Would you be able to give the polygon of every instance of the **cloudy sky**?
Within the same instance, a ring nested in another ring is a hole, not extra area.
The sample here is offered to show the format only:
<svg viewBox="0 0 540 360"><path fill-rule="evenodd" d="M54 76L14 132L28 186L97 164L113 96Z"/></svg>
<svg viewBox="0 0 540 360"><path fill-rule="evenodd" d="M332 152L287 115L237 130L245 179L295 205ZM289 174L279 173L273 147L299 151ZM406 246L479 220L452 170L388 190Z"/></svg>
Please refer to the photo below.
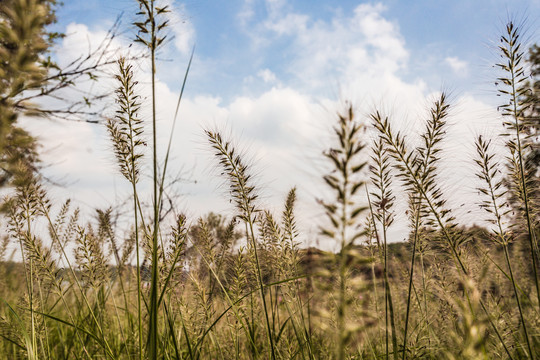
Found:
<svg viewBox="0 0 540 360"><path fill-rule="evenodd" d="M194 218L209 211L230 213L231 205L203 132L205 128L222 130L244 152L260 187L261 204L279 214L288 189L298 186L300 221L306 243L327 247L315 237L322 213L314 199L325 195L320 177L328 168L319 153L333 143L329 132L338 112L348 100L354 104L360 117L365 117L377 107L390 114L396 127L406 131L411 142L422 125L430 102L441 90L449 92L453 104L445 149L447 161L439 177L460 215L474 222L478 215L471 206L462 204L473 199L476 192L471 176L474 169L471 157L474 139L479 133L494 137L499 133L496 90L494 86L497 39L509 18L525 25L527 45L539 41L540 0L504 0L404 1L392 0L373 2L356 1L286 0L167 1L172 10L167 31L169 41L159 54L157 88L160 149L164 151L170 130L176 102L191 50L195 44L195 54L174 136L170 175L181 177L174 190L180 194L176 207ZM117 173L104 126L78 122L49 121L41 119L24 121L42 141L46 175L64 185L51 188L52 196L59 198L71 197L88 215L93 208L113 205L129 198L129 188ZM67 34L54 50L58 63L65 64L98 45L119 15L121 20L119 35L112 45L124 53L138 51L137 45L132 45L135 32L131 24L136 18L137 5L132 0L68 0L58 11L57 29ZM143 61L135 65L140 94L148 100L149 65ZM79 85L84 92L113 91L115 82L104 78L97 83ZM402 240L406 235L398 225L392 240ZM103 115L113 115L114 108L112 100ZM148 108L143 113L144 120L148 119Z"/></svg>

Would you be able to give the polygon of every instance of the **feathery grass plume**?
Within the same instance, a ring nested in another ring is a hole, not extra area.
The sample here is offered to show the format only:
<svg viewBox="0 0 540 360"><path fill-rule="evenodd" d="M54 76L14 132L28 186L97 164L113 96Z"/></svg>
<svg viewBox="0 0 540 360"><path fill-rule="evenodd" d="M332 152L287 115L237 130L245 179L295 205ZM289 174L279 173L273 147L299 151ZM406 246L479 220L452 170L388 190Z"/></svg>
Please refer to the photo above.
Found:
<svg viewBox="0 0 540 360"><path fill-rule="evenodd" d="M282 238L280 227L274 219L272 213L268 210L264 210L260 217L257 219L259 223L261 244L260 253L260 258L261 262L263 279L267 282L273 282L281 276L280 257L282 255L280 247L280 242ZM273 304L272 289L270 289L270 307L272 310L272 318L274 318L274 309ZM273 290L277 291L277 287Z"/></svg>
<svg viewBox="0 0 540 360"><path fill-rule="evenodd" d="M529 338L527 325L525 321L523 310L517 288L517 280L515 279L509 252L508 247L513 240L513 235L507 231L506 220L510 209L505 210L501 204L505 202L506 198L506 190L504 186L504 180L499 169L499 164L494 160L495 154L490 151L490 141L483 140L480 135L476 140L476 148L478 157L474 159L480 170L476 175L485 183L485 187L477 188L485 197L480 206L491 216L488 220L493 226L492 228L493 236L489 237L503 248L507 267L515 298L520 317L520 322L523 328L524 336L526 340L528 352L531 359L534 358Z"/></svg>
<svg viewBox="0 0 540 360"><path fill-rule="evenodd" d="M156 5L160 1L152 0L136 0L140 10L137 15L141 17L141 21L135 22L134 23L138 30L138 34L136 36L136 41L144 45L155 54L155 52L163 43L166 38L166 35L161 35L162 32L168 25L169 20L163 19L163 15L169 12L169 6L165 5L160 7Z"/></svg>
<svg viewBox="0 0 540 360"><path fill-rule="evenodd" d="M108 243L109 250L106 257L113 256L118 266L120 262L120 256L111 218L113 209L110 207L104 210L96 209L97 221L97 234L103 244Z"/></svg>
<svg viewBox="0 0 540 360"><path fill-rule="evenodd" d="M141 265L141 267L143 267L147 265L150 260L151 263L152 259L152 230L150 225L146 225L146 227L143 231L143 235L142 237L140 246L142 250L144 256L143 257L143 261ZM159 243L158 246L159 248Z"/></svg>
<svg viewBox="0 0 540 360"><path fill-rule="evenodd" d="M128 266L131 262L131 258L134 252L136 239L134 230L132 230L127 237L123 242L122 246L121 257L121 266L126 267L124 266Z"/></svg>
<svg viewBox="0 0 540 360"><path fill-rule="evenodd" d="M297 239L299 232L297 228L296 220L294 212L297 198L296 193L296 187L293 187L287 195L281 221L282 231L280 248L284 258L283 265L284 265L283 274L286 278L291 278L297 276L299 272L298 266L300 262L298 247L298 241ZM299 290L299 282L297 279L295 283L298 292ZM300 304L301 304L300 298L298 297ZM300 306L301 309L304 306Z"/></svg>
<svg viewBox="0 0 540 360"><path fill-rule="evenodd" d="M334 133L337 139L338 147L329 149L322 154L329 159L333 166L332 172L324 177L325 182L336 195L332 202L318 201L324 207L326 215L330 221L330 227L320 229L323 235L339 242L340 246L340 251L338 255L339 271L339 289L337 315L338 332L337 337L337 358L341 360L345 359L347 345L352 335L346 322L348 301L346 297L347 283L347 267L351 256L350 251L356 240L360 238L362 234L355 225L359 216L366 208L357 204L358 191L364 184L362 177L362 171L367 163L363 158L362 150L366 147L361 133L364 128L355 117L352 105L348 104L344 114L338 114L338 124L334 128Z"/></svg>
<svg viewBox="0 0 540 360"><path fill-rule="evenodd" d="M48 229L50 238L54 240L54 233L57 233L60 241L59 242L53 241L52 247L55 252L59 254L62 252L61 248L67 246L70 241L72 241L77 230L80 212L79 208L76 208L70 215L70 207L71 201L69 198L62 207L57 217L57 219L54 225L49 224Z"/></svg>
<svg viewBox="0 0 540 360"><path fill-rule="evenodd" d="M209 288L212 277L210 267L215 268L217 255L216 252L216 242L214 237L211 233L207 223L203 218L199 218L197 225L192 227L190 233L190 240L200 253L204 255L204 261L200 259L197 270L200 281L206 281Z"/></svg>
<svg viewBox="0 0 540 360"><path fill-rule="evenodd" d="M177 216L175 224L172 228L172 231L165 258L166 258L167 276L163 283L164 290L168 288L172 291L180 279L177 268L178 267L180 268L179 272L183 272L184 264L181 260L185 256L187 239L189 230L186 217L185 215L181 214ZM171 287L168 286L172 280Z"/></svg>
<svg viewBox="0 0 540 360"><path fill-rule="evenodd" d="M298 231L294 214L294 208L296 201L296 187L293 187L289 192L286 199L285 206L282 216L282 219L285 236L286 241L291 249L293 249L295 245L295 239L298 235Z"/></svg>
<svg viewBox="0 0 540 360"><path fill-rule="evenodd" d="M292 188L289 192L286 199L284 209L281 216L281 224L277 222L269 211L265 210L261 228L261 235L264 239L269 256L269 266L275 269L274 280L294 277L297 273L297 266L299 261L296 237L298 236L298 232L294 212L294 207L296 199L296 188ZM279 285L276 289L280 288Z"/></svg>
<svg viewBox="0 0 540 360"><path fill-rule="evenodd" d="M376 220L387 229L393 223L395 216L394 211L392 210L395 198L391 188L392 184L390 156L382 138L379 138L375 140L371 149L373 155L371 156L372 164L369 168L371 173L371 183L376 190L371 191L370 194L372 198L371 204L374 208L374 215Z"/></svg>
<svg viewBox="0 0 540 360"><path fill-rule="evenodd" d="M371 182L375 190L370 193L369 205L372 213L375 234L378 238L377 222L382 230L382 241L380 241L382 247L382 251L380 255L383 266L383 272L385 288L385 313L386 359L389 355L388 336L388 324L389 320L392 334L392 352L394 359L398 359L398 351L395 321L394 306L388 272L388 252L387 235L388 229L394 221L394 213L392 209L394 204L395 197L392 192L392 176L391 171L390 156L382 138L379 138L373 142L372 151L373 155L371 156L372 164L370 167L371 177L370 175Z"/></svg>
<svg viewBox="0 0 540 360"><path fill-rule="evenodd" d="M209 322L212 317L214 312L211 299L208 293L208 287L204 285L205 279L200 279L200 273L191 272L189 276L189 279L192 286L192 290L195 300L192 324L195 334L193 340L198 341L206 328L207 328Z"/></svg>
<svg viewBox="0 0 540 360"><path fill-rule="evenodd" d="M246 274L246 260L245 247L242 246L238 249L237 253L230 257L229 276L230 281L227 284L232 301L237 304L237 315L243 319L247 319L247 308L244 301L241 300L246 292L246 284L248 280ZM236 320L235 316L229 312L228 315L228 321L229 325L232 329L232 335L234 347L235 358L239 357L242 352L247 352L245 341L243 342L239 334L242 327L240 323Z"/></svg>
<svg viewBox="0 0 540 360"><path fill-rule="evenodd" d="M49 225L48 229L49 235L51 238L53 237L52 232L53 232L52 228L55 227L60 234L61 230L66 222L67 216L69 212L70 208L70 204L71 200L67 199L65 203L62 206L53 224Z"/></svg>
<svg viewBox="0 0 540 360"><path fill-rule="evenodd" d="M227 223L226 218L223 216L215 214L211 212L206 216L204 220L207 226L213 240L214 266L214 270L215 276L210 276L209 280L210 292L210 296L213 297L221 292L221 291L217 285L221 282L225 281L226 277L224 271L225 259L236 242L242 235L236 231L236 220L234 217Z"/></svg>
<svg viewBox="0 0 540 360"><path fill-rule="evenodd" d="M260 229L260 235L262 243L263 248L271 255L276 255L277 251L278 251L279 243L282 237L281 230L278 224L275 220L272 214L269 210L264 210L262 215L257 219L259 223Z"/></svg>
<svg viewBox="0 0 540 360"><path fill-rule="evenodd" d="M83 227L79 227L76 236L75 241L76 247L74 251L75 259L78 269L82 276L83 284L87 287L91 288L95 290L99 289L106 280L108 275L106 261L103 251L101 242L95 234L92 228L90 226L87 231Z"/></svg>
<svg viewBox="0 0 540 360"><path fill-rule="evenodd" d="M219 133L206 130L205 131L210 143L215 151L215 155L218 159L219 163L230 182L231 195L239 212L238 217L245 222L248 231L247 236L252 249L255 262L255 268L260 292L260 296L266 321L266 329L272 360L276 357L273 337L266 300L260 262L257 249L258 245L255 233L255 217L259 210L255 203L258 197L255 191L255 187L251 184L252 180L252 176L248 173L248 169L242 160L241 156L237 154L234 148L230 142L224 141Z"/></svg>
<svg viewBox="0 0 540 360"><path fill-rule="evenodd" d="M117 62L118 66L118 73L114 76L120 86L115 90L116 100L118 107L114 119L109 119L107 123L107 127L113 143L114 150L121 173L132 185L133 199L134 233L134 237L136 260L137 292L137 304L138 310L137 314L139 343L139 359L142 355L142 326L141 283L139 229L138 204L137 181L138 183L140 168L140 160L143 155L142 147L146 145L143 136L143 125L142 121L139 117L139 111L141 106L140 97L136 92L137 81L134 80L134 75L131 64L127 63L125 58L121 57Z"/></svg>
<svg viewBox="0 0 540 360"><path fill-rule="evenodd" d="M143 235L141 241L141 247L144 254L143 260L141 264L141 279L144 278L148 280L148 276L150 276L150 281L151 283L153 254L154 250L153 245L153 239L151 225L147 225L143 231ZM156 250L157 254L156 265L158 269L158 279L161 279L162 274L161 270L164 270L165 266L164 262L165 258L164 250L161 246L162 242L158 242L157 248Z"/></svg>
<svg viewBox="0 0 540 360"><path fill-rule="evenodd" d="M494 217L487 220L496 227L492 229L496 237L491 239L502 245L507 245L513 240L511 234L508 233L507 228L509 225L507 220L511 209L505 207L507 195L507 191L504 185L504 180L500 168L500 164L496 161L494 153L491 148L491 140L484 140L480 135L475 142L477 156L474 160L479 169L475 175L485 183L484 187L477 188L480 192L486 198L480 203L480 207Z"/></svg>
<svg viewBox="0 0 540 360"><path fill-rule="evenodd" d="M447 95L443 92L430 109L430 116L426 122L426 128L425 132L422 136L423 144L416 149L418 153L417 161L418 163L418 170L421 174L423 181L426 183L433 182L436 175L436 164L439 159L439 154L441 150L440 144L443 140L446 133L446 119L448 116L450 106L447 100Z"/></svg>
<svg viewBox="0 0 540 360"><path fill-rule="evenodd" d="M167 248L164 252L162 289L158 301L158 307L163 304L167 321L169 325L169 334L173 342L175 351L178 357L178 348L176 331L174 330L175 318L177 314L174 310L174 302L182 300L183 291L178 288L182 283L185 283L186 278L184 274L186 263L185 259L186 251L186 244L188 240L189 229L185 215L181 214L177 216L175 224L173 225ZM177 307L181 319L183 319L183 310L181 305ZM188 340L193 337L188 335L186 330L185 335ZM167 294L167 300L164 299Z"/></svg>
<svg viewBox="0 0 540 360"><path fill-rule="evenodd" d="M148 347L147 352L149 357L152 358L159 356L158 341L158 330L159 311L158 298L159 294L158 257L159 208L158 189L159 180L158 173L157 146L157 128L155 80L156 68L156 51L162 44L166 37L161 35L163 31L167 26L168 20L162 20L163 15L169 11L167 5L162 7L156 6L156 1L152 0L137 0L140 10L138 13L142 20L133 24L139 29L135 40L147 47L150 52L151 58L151 77L152 99L152 126L153 148L153 200L154 216L152 236L152 265L150 298L149 317L148 340Z"/></svg>
<svg viewBox="0 0 540 360"><path fill-rule="evenodd" d="M242 160L241 156L237 153L231 142L223 140L220 133L207 130L205 132L213 149L215 150L215 156L218 160L220 165L223 169L230 183L230 193L239 212L238 218L246 222L255 222L255 215L260 211L256 206L255 202L259 196L255 192L255 187L251 184L252 180L252 176L248 174L247 167Z"/></svg>
<svg viewBox="0 0 540 360"><path fill-rule="evenodd" d="M139 111L141 106L140 97L136 92L137 81L134 80L134 75L131 64L127 63L125 58L121 57L118 61L118 73L114 76L119 85L115 91L117 107L115 117L107 120L107 129L110 135L121 174L131 183L138 183L140 167L140 159L143 155L142 148L146 144L142 136L143 132L143 126L142 121L139 117Z"/></svg>
<svg viewBox="0 0 540 360"><path fill-rule="evenodd" d="M7 236L2 236L0 239L0 263L5 261L7 259L5 259L7 251L8 246L10 242L10 240L9 236L5 235ZM0 270L1 272L1 268Z"/></svg>
<svg viewBox="0 0 540 360"><path fill-rule="evenodd" d="M229 263L227 267L229 275L227 278L229 280L228 285L230 295L232 300L236 302L237 300L241 299L244 294L246 289L245 285L247 281L246 272L246 261L245 246L240 246L235 254L230 254L233 255L227 258Z"/></svg>
<svg viewBox="0 0 540 360"><path fill-rule="evenodd" d="M535 230L536 223L531 198L532 181L535 170L528 169L525 162L527 155L530 150L527 130L531 125L526 114L533 104L529 96L530 88L527 84L528 78L525 68L521 39L521 28L510 21L506 26L505 33L501 36L499 48L502 61L495 65L504 72L497 80L499 94L507 101L498 107L504 118L503 124L508 131L506 146L510 152L509 161L511 170L511 188L520 202L521 212L526 221L528 239L539 308L540 308L540 286L538 272L539 250Z"/></svg>
<svg viewBox="0 0 540 360"><path fill-rule="evenodd" d="M423 143L414 150L414 166L415 176L420 179L421 186L430 191L437 182L439 154L441 150L440 144L443 140L446 133L446 120L450 106L448 103L446 94L443 92L430 108L425 130L421 137ZM433 228L437 227L432 217L429 209L421 195L418 191L410 191L413 189L409 189L410 202L410 209L415 217L415 222L419 222L413 227L416 234L415 238L418 242L418 232L420 228L427 226ZM422 246L422 244L417 245Z"/></svg>
<svg viewBox="0 0 540 360"><path fill-rule="evenodd" d="M412 253L410 270L408 295L403 347L404 351L401 357L404 359L407 353L407 343L408 325L411 302L413 281L415 266L416 255L420 254L420 265L421 269L423 297L425 312L425 317L427 320L427 289L426 285L424 257L429 245L426 240L426 236L430 234L435 234L437 226L434 222L429 208L421 194L413 189L408 189L409 208L408 211L412 229ZM437 163L439 159L440 145L446 133L446 119L449 107L446 94L443 92L430 109L424 133L421 136L422 144L415 149L414 162L416 175L420 180L421 185L437 184ZM430 325L426 320L426 328Z"/></svg>

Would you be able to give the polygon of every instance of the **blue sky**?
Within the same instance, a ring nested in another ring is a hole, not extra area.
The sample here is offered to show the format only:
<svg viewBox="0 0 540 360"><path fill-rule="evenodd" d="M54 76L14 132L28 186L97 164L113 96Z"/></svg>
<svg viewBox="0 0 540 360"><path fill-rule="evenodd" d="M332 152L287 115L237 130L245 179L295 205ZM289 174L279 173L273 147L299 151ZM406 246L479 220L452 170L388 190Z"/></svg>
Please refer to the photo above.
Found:
<svg viewBox="0 0 540 360"><path fill-rule="evenodd" d="M322 214L314 199L323 195L321 176L327 169L319 154L330 145L329 131L336 113L346 100L351 100L363 117L376 107L390 112L398 128L413 134L420 128L429 102L441 90L450 91L453 104L445 150L452 155L439 177L457 207L476 192L473 178L471 152L475 134L497 136L500 120L495 109L498 100L493 85L496 73L492 65L497 61L496 41L509 17L526 26L529 43L539 42L540 0L433 1L286 1L282 0L178 1L167 0L173 10L168 31L170 41L159 54L158 93L160 144L165 144L176 100L191 48L195 43L196 49L174 142L172 171L183 173L188 180L178 185L182 198L179 208L194 217L210 211L231 212L223 182L216 179L211 153L202 133L203 128L215 127L232 136L251 162L261 188L263 206L278 212L289 188L296 185L299 189L301 224L308 235L317 233L313 222ZM42 139L44 158L54 164L47 170L50 177L66 179L70 187L54 189L58 197L70 196L88 210L113 204L129 196L129 188L116 173L104 127L78 123L47 123L48 132L41 132L43 124L28 123ZM57 47L56 56L62 62L75 58L97 44L118 15L122 14L121 34L114 44L121 52L131 44L134 36L135 0L69 0L57 11L58 23L54 26L68 35ZM148 94L148 64L143 62L137 65L142 95ZM107 90L115 88L109 79L102 79L97 87ZM406 233L397 229L393 240L402 240ZM463 216L470 216L470 209L462 209Z"/></svg>
<svg viewBox="0 0 540 360"><path fill-rule="evenodd" d="M193 91L213 94L226 98L241 93L261 91L258 87L243 87L240 80L252 75L262 68L270 68L279 79L302 83L287 71L296 50L291 41L295 35L287 34L263 34L262 24L271 17L272 7L281 7L275 16L297 15L305 16L308 27L317 23L330 23L349 16L361 4L381 4L384 8L381 15L396 26L412 56L408 66L400 71L400 77L410 80L421 76L431 88L437 88L444 84L460 91L470 91L472 85L479 85L479 78L472 81L467 76L458 76L444 68L444 58L455 57L477 68L487 65L492 60L490 52L491 42L497 39L498 32L509 17L519 22L525 21L529 34L538 39L538 34L536 30L540 16L540 1L507 0L405 1L394 0L373 2L351 1L273 1L251 0L173 2L179 13L179 19L190 24L194 29L194 37L190 40L197 45L197 57L213 64L212 69L205 69L206 79L196 78L191 85ZM130 25L136 6L133 0L104 1L100 0L68 0L58 11L59 29L72 22L86 24L90 29L107 28L118 15L122 14L122 34L128 39L134 34ZM185 60L185 54L169 51L162 57L169 61ZM174 89L178 88L180 70L175 78L166 82ZM266 43L257 45L256 36L265 37Z"/></svg>

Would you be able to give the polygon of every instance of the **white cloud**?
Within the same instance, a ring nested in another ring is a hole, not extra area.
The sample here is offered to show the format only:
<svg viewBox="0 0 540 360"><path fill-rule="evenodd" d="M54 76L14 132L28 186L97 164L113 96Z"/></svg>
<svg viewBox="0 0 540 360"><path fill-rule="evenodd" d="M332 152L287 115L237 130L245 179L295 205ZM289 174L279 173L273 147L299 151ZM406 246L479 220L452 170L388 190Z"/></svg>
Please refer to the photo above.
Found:
<svg viewBox="0 0 540 360"><path fill-rule="evenodd" d="M468 70L468 63L456 57L446 57L445 60L446 64L452 69L454 73L460 76L463 76L467 74Z"/></svg>
<svg viewBox="0 0 540 360"><path fill-rule="evenodd" d="M385 7L380 4L362 4L356 7L352 14L344 15L338 11L330 21L316 20L304 14L293 12L283 1L267 1L268 17L253 29L245 29L253 40L254 45L262 48L271 46L277 40L286 36L290 45L279 51L287 54L288 61L286 73L308 92L325 91L337 85L343 90L349 92L356 92L355 88L363 87L367 88L371 85L384 90L393 88L394 84L381 83L381 79L390 79L396 72L405 68L410 57L397 25L383 17Z"/></svg>
<svg viewBox="0 0 540 360"><path fill-rule="evenodd" d="M271 83L275 82L277 78L276 77L274 73L268 69L263 69L258 72L257 75L260 78L266 83Z"/></svg>

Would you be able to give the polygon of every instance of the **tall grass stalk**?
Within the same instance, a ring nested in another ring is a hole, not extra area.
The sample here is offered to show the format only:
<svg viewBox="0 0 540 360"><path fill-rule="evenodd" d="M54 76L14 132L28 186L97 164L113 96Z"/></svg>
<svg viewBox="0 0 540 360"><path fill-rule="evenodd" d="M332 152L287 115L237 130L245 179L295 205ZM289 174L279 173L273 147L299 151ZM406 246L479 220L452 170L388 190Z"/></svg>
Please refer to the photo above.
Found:
<svg viewBox="0 0 540 360"><path fill-rule="evenodd" d="M157 127L156 104L156 51L166 38L160 34L168 24L168 20L160 21L161 16L168 12L168 6L157 7L155 0L137 0L141 11L139 13L142 18L142 22L134 22L139 30L136 40L148 48L150 52L151 66L152 127L152 132L153 150L152 154L153 174L153 227L152 231L151 280L149 313L148 346L147 353L150 358L156 358L159 356L158 343L158 336L159 306L158 302L159 292L158 252L159 220L159 207L160 203L158 193L159 178L158 173L157 146Z"/></svg>
<svg viewBox="0 0 540 360"><path fill-rule="evenodd" d="M337 360L344 360L346 356L346 349L348 342L352 335L351 331L347 329L347 266L351 255L349 250L362 235L362 231L353 226L358 216L366 209L362 206L358 206L355 202L358 190L365 184L361 176L363 168L368 164L362 157L365 144L361 137L363 127L355 117L353 107L349 103L344 114L338 114L338 122L334 129L334 133L338 146L323 153L325 157L329 159L334 171L324 177L325 183L335 192L335 198L333 202L319 201L324 208L331 225L321 229L323 235L339 242L340 248L338 255L339 283L337 311L338 340L337 345Z"/></svg>
<svg viewBox="0 0 540 360"><path fill-rule="evenodd" d="M366 231L368 238L368 244L371 258L376 258L375 249L379 258L381 257L382 251L378 234L376 227L376 223L374 213L373 205L368 188L365 188L366 197L369 207L370 216L366 220ZM378 300L379 298L377 288L377 278L375 268L375 261L371 261L371 273L372 277L373 289L375 300L374 304L376 315L379 320L379 309ZM375 245L373 245L373 240L375 240Z"/></svg>
<svg viewBox="0 0 540 360"><path fill-rule="evenodd" d="M219 160L220 165L223 169L229 179L231 192L236 205L240 213L239 216L244 222L248 231L246 235L252 247L255 263L255 269L257 276L257 280L260 291L260 297L263 307L263 311L265 318L267 336L271 352L271 359L276 359L272 329L270 322L269 311L266 303L266 299L258 252L258 246L254 228L255 224L254 216L259 211L255 204L255 202L258 196L255 192L255 188L251 183L251 176L247 172L247 168L240 157L230 143L223 140L220 134L206 130L206 134L212 146L216 152L215 155Z"/></svg>
<svg viewBox="0 0 540 360"><path fill-rule="evenodd" d="M284 232L283 239L282 250L285 254L286 264L285 278L289 278L296 277L300 273L298 263L299 259L296 238L298 234L294 212L295 205L297 197L297 188L293 187L289 192L286 199L284 210L282 215L283 231ZM307 351L309 360L314 358L313 350L312 337L311 335L309 299L304 304L300 295L301 290L299 280L294 280L294 291L291 296L296 300L295 302L300 319L302 330L303 340L298 344L307 344ZM307 320L304 312L305 305L307 308ZM292 322L294 322L293 315L289 312ZM302 356L304 356L304 349L302 345Z"/></svg>
<svg viewBox="0 0 540 360"><path fill-rule="evenodd" d="M142 156L141 146L145 145L142 135L143 131L142 122L138 116L139 111L141 106L139 97L136 92L135 87L137 83L134 79L132 65L126 63L125 57L118 60L118 73L115 77L119 85L116 91L116 101L119 107L116 113L115 118L108 121L107 127L113 143L121 174L129 181L132 186L133 200L133 209L135 240L136 264L137 292L137 327L139 351L139 359L141 359L143 351L142 346L143 342L142 311L142 303L141 301L142 291L141 287L139 225L137 209L138 200L137 185L139 174L139 160Z"/></svg>
<svg viewBox="0 0 540 360"><path fill-rule="evenodd" d="M419 237L420 217L420 204L415 205L413 204L411 208L413 215L414 221L412 250L410 270L409 271L409 280L407 294L407 300L405 320L405 325L403 339L403 350L402 359L404 360L406 356L407 352L407 339L411 305L412 290L413 284L415 265L417 250L417 246ZM411 203L418 201L414 199L411 199Z"/></svg>
<svg viewBox="0 0 540 360"><path fill-rule="evenodd" d="M434 182L423 183L415 168L416 163L414 153L408 151L403 137L400 133L394 134L387 117L382 117L378 111L372 116L374 124L388 146L392 157L396 160L396 166L405 185L411 191L421 196L426 202L428 213L433 216L434 223L440 230L446 244L446 248L450 250L451 257L456 267L464 277L470 276L469 271L466 267L459 252L461 246L465 240L457 229L457 225L454 218L449 210L445 207L447 201L443 198L443 194L438 185ZM478 302L486 315L500 342L509 358L512 358L499 330L493 321L490 313L481 298ZM470 302L468 291L464 291L470 305L471 312L474 316L474 310Z"/></svg>
<svg viewBox="0 0 540 360"><path fill-rule="evenodd" d="M519 313L520 319L527 345L528 352L531 359L534 359L534 357L530 341L518 290L509 254L508 247L511 237L506 230L503 225L504 218L508 216L508 211L501 211L501 206L499 201L504 201L505 192L502 179L495 179L499 172L498 163L494 161L494 156L490 151L490 142L483 140L480 135L475 142L478 157L475 161L481 170L477 175L480 179L484 181L486 187L479 188L479 191L486 196L489 200L485 200L480 206L495 218L490 221L497 227L493 231L495 236L494 241L498 244L503 247L506 263L516 302Z"/></svg>
<svg viewBox="0 0 540 360"><path fill-rule="evenodd" d="M497 91L509 101L500 106L502 115L510 120L506 120L502 123L510 131L514 131L514 134L506 134L512 137L505 144L512 154L510 160L514 169L512 182L514 186L514 190L523 207L527 226L527 235L530 247L530 252L539 309L540 309L540 287L538 273L538 261L539 251L533 221L533 210L530 198L531 186L529 182L530 172L525 166L525 153L527 149L527 136L525 132L529 125L526 120L526 114L532 105L531 99L527 96L530 91L524 63L524 55L520 38L520 28L510 21L505 28L506 32L500 39L501 44L499 48L503 62L496 64L506 74L497 79L504 87Z"/></svg>
<svg viewBox="0 0 540 360"><path fill-rule="evenodd" d="M448 114L448 106L445 93L442 93L430 110L430 116L426 124L426 130L422 137L422 145L416 149L415 159L417 176L420 178L421 186L424 187L428 184L435 182L437 174L437 163L439 159L438 155L441 150L439 146L444 137L445 132L446 118ZM410 205L410 209L413 219L413 246L411 260L409 283L408 287L407 304L403 345L403 354L402 358L405 359L407 348L407 340L409 320L415 264L420 228L423 227L422 214L425 210L423 207L423 198L416 192L409 192Z"/></svg>
<svg viewBox="0 0 540 360"><path fill-rule="evenodd" d="M18 229L18 235L21 252L21 257L22 255L26 283L29 300L29 307L31 320L30 331L30 341L26 341L28 357L30 359L37 359L36 347L35 322L33 300L33 294L34 290L33 285L33 276L34 278L32 258L25 253L24 248L24 241L30 239L31 235L30 232L31 226L27 223L27 230ZM18 220L13 213L12 220L14 222ZM28 211L23 210L23 214L28 215ZM26 208L28 208L30 204L26 203ZM25 193L21 193L22 196ZM29 262L29 265L26 263Z"/></svg>
<svg viewBox="0 0 540 360"><path fill-rule="evenodd" d="M392 180L390 158L383 139L376 139L372 147L371 181L375 191L370 192L369 205L372 215L376 237L378 237L377 222L382 230L382 256L383 272L385 291L385 313L386 359L389 355L388 340L388 323L390 320L390 325L392 337L392 352L394 360L398 358L398 350L395 320L394 307L388 273L388 243L387 234L389 226L393 223L394 217L392 209L395 197L393 196L391 188Z"/></svg>

